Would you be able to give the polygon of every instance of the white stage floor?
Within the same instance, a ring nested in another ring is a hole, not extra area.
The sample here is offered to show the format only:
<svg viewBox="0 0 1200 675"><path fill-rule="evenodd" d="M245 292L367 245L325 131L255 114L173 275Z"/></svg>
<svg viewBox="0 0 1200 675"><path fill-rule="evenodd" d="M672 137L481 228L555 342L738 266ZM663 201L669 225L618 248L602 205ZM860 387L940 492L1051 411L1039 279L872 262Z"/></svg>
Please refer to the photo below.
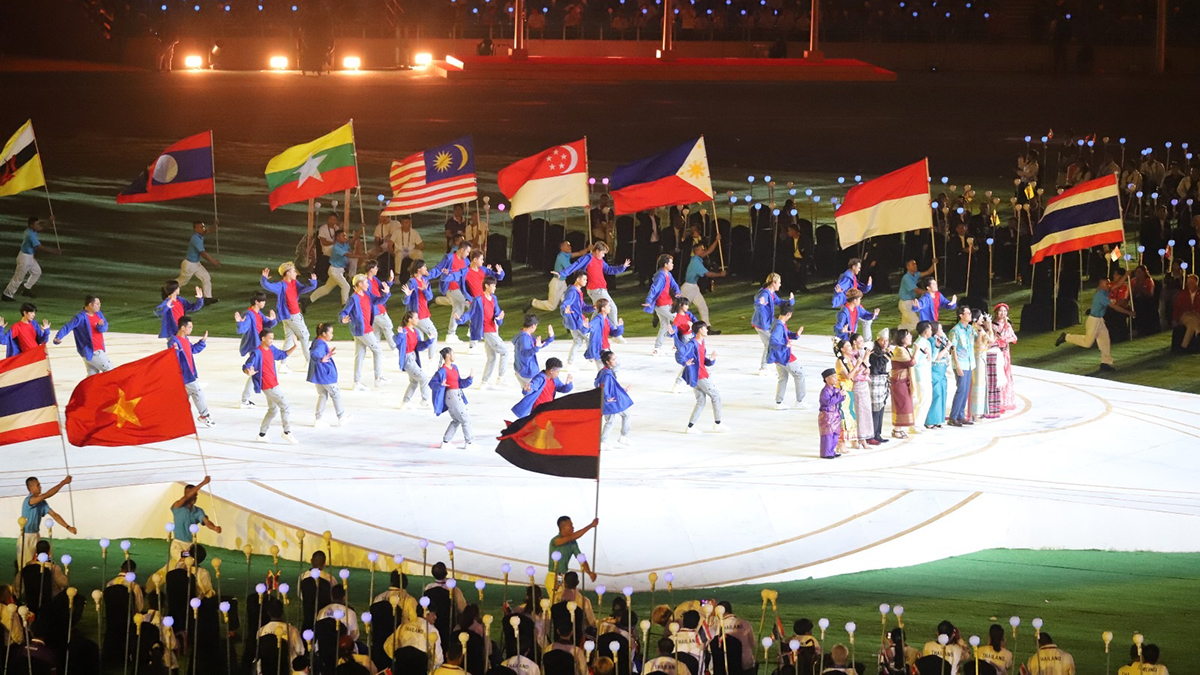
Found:
<svg viewBox="0 0 1200 675"><path fill-rule="evenodd" d="M754 335L709 338L719 357L711 375L724 397L726 434L682 434L694 400L690 388L673 395L674 359L649 357L650 339L633 339L619 347L621 379L634 398L633 447L618 446L602 455L599 544L595 559L603 584L648 587L647 573L672 571L680 587L821 576L913 564L995 547L1187 551L1200 543L1200 452L1200 396L1022 368L1015 369L1020 408L1005 418L962 429L946 428L832 460L818 459L815 403L822 370L832 362L828 336L804 336L797 351L805 369L810 410L773 410L775 378L756 375L761 344ZM298 353L282 385L291 403L297 447L281 442L276 421L273 446L254 442L264 408L237 410L243 378L235 340L213 339L197 361L217 427L200 430L224 535L202 534L202 541L236 548L250 542L260 554L280 543L287 558L297 558L296 528L334 534L334 564L365 564L365 551L403 555L419 564L421 538L429 540L429 563L445 558L444 541L454 540L458 573L496 579L504 562L512 563L514 583L522 582L526 565L537 565L540 579L557 516L568 513L581 526L593 517L594 482L529 474L510 465L492 451L519 390L467 391L478 450L444 452L436 447L448 420L425 409L396 409L408 379L399 372L395 352L385 351L387 384L380 390L343 393L353 420L347 428L312 429L315 391L305 380ZM162 537L167 502L203 474L193 438L138 448L70 448L80 537ZM4 448L0 519L15 521L26 475L40 475L47 486L63 474L59 441L48 439ZM51 350L61 407L84 372L82 363L67 343ZM109 334L113 362L125 363L159 348L164 342L144 335ZM353 345L339 342L338 363L344 388L352 377ZM460 368L482 375L481 349L460 359ZM587 363L576 371L577 384L589 388L595 374ZM542 355L565 357L569 342L556 342ZM53 500L54 509L67 514L69 501L64 493ZM591 555L590 534L580 544ZM712 426L708 410L699 427Z"/></svg>

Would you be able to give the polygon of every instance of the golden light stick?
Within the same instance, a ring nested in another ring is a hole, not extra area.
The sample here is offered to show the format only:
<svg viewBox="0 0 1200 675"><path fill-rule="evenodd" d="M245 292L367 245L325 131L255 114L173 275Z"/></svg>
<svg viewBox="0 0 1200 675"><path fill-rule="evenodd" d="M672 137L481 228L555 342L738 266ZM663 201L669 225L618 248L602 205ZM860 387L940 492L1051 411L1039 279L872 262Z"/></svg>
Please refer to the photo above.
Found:
<svg viewBox="0 0 1200 675"><path fill-rule="evenodd" d="M266 583L261 583L256 584L255 589L257 597L258 611L258 620L257 625L261 626L263 625L264 601L264 595L267 591Z"/></svg>
<svg viewBox="0 0 1200 675"><path fill-rule="evenodd" d="M484 590L486 586L486 581L482 579L477 579L474 584L478 594L479 601L483 603L484 597Z"/></svg>
<svg viewBox="0 0 1200 675"><path fill-rule="evenodd" d="M774 642L770 636L765 636L761 639L761 643L763 648L763 655L764 663L769 663L769 651Z"/></svg>
<svg viewBox="0 0 1200 675"><path fill-rule="evenodd" d="M678 642L676 639L676 635L681 626L678 622L673 621L668 624L668 628L672 640L673 648L673 655L676 672L680 671L678 657Z"/></svg>
<svg viewBox="0 0 1200 675"><path fill-rule="evenodd" d="M1136 646L1137 650L1138 658L1139 663L1143 662L1143 645L1144 639L1143 635L1139 633L1135 633L1133 636L1133 641Z"/></svg>
<svg viewBox="0 0 1200 675"><path fill-rule="evenodd" d="M758 632L762 632L765 621L765 615L769 601L770 589L762 589L760 594L762 602L761 607L760 623L759 625Z"/></svg>
<svg viewBox="0 0 1200 675"><path fill-rule="evenodd" d="M482 618L486 638L484 641L484 660L485 664L490 662L491 630L491 626L494 620L493 614L485 614Z"/></svg>
<svg viewBox="0 0 1200 675"><path fill-rule="evenodd" d="M25 527L28 522L28 519L22 516L17 519L18 525L18 530L21 534L20 543L20 552L19 559L17 562L17 568L21 569L26 561L26 558L24 542L24 531Z"/></svg>
<svg viewBox="0 0 1200 675"><path fill-rule="evenodd" d="M191 667L193 675L195 675L197 669L196 662L199 651L199 642L198 638L199 632L198 629L192 646ZM193 597L189 602L193 613L193 625L198 627L198 615L201 604L201 600L197 597Z"/></svg>
<svg viewBox="0 0 1200 675"><path fill-rule="evenodd" d="M290 585L287 583L281 583L278 588L279 593L284 607L284 618L286 623L288 617L288 606L290 605L290 601L288 595L290 591Z"/></svg>
<svg viewBox="0 0 1200 675"><path fill-rule="evenodd" d="M325 545L327 556L327 564L333 564L331 544L332 540L332 535L330 531L327 530L322 533L322 539Z"/></svg>
<svg viewBox="0 0 1200 675"><path fill-rule="evenodd" d="M369 593L368 603L373 602L375 597L374 590L374 580L376 569L376 564L378 560L378 554L374 552L369 552L367 556L369 563L370 572Z"/></svg>
<svg viewBox="0 0 1200 675"><path fill-rule="evenodd" d="M1021 622L1020 616L1013 616L1008 620L1012 629L1013 642L1012 649L1014 656L1014 663L1021 663L1017 657L1017 629Z"/></svg>
<svg viewBox="0 0 1200 675"><path fill-rule="evenodd" d="M278 569L278 557L280 550L280 546L272 544L269 549L269 552L272 557L272 564L273 568Z"/></svg>
<svg viewBox="0 0 1200 675"><path fill-rule="evenodd" d="M511 571L511 566L508 562L501 565L501 571L503 575L503 601L502 606L507 605L507 591L509 580L509 574Z"/></svg>
<svg viewBox="0 0 1200 675"><path fill-rule="evenodd" d="M305 539L307 533L301 529L296 530L296 535L299 546L299 560L302 570L305 563L304 552Z"/></svg>
<svg viewBox="0 0 1200 675"><path fill-rule="evenodd" d="M550 571L551 573L547 583L549 593L552 599L554 598L558 585L558 566L562 556L560 551L555 550L551 553L552 567Z"/></svg>
<svg viewBox="0 0 1200 675"><path fill-rule="evenodd" d="M242 547L246 562L245 590L243 596L244 597L249 597L251 574L251 562L252 546L248 543Z"/></svg>
<svg viewBox="0 0 1200 675"><path fill-rule="evenodd" d="M62 563L64 569L64 573L69 583L70 575L70 565L73 560L72 556L69 554L64 554L60 559L61 565Z"/></svg>
<svg viewBox="0 0 1200 675"><path fill-rule="evenodd" d="M144 621L144 614L140 613L136 613L133 617L133 621L136 635L136 647L134 665L134 675L137 675L141 659L140 657L141 653L140 649L141 639L141 628Z"/></svg>
<svg viewBox="0 0 1200 675"><path fill-rule="evenodd" d="M365 611L360 615L360 619L364 625L368 644L370 643L371 625L373 618L373 614L369 611Z"/></svg>
<svg viewBox="0 0 1200 675"><path fill-rule="evenodd" d="M903 617L904 611L904 607L901 605L895 605L892 609L893 614L897 617L898 627L902 629L904 628Z"/></svg>
<svg viewBox="0 0 1200 675"><path fill-rule="evenodd" d="M422 577L427 576L427 550L429 543L427 539L423 538L419 540L418 545L422 551Z"/></svg>
<svg viewBox="0 0 1200 675"><path fill-rule="evenodd" d="M214 558L211 564L214 570L217 588L217 594L219 598L223 596L221 589L221 576L220 569L223 561L219 558Z"/></svg>
<svg viewBox="0 0 1200 675"><path fill-rule="evenodd" d="M632 601L631 597L634 589L630 586L625 586L622 591L626 601L627 609L627 627L631 636L633 632L632 615ZM633 654L632 643L628 651L628 673L634 673L632 660Z"/></svg>
<svg viewBox="0 0 1200 675"><path fill-rule="evenodd" d="M445 546L448 553L450 562L450 575L451 579L456 578L456 574L454 557L455 543L452 541L446 541Z"/></svg>
<svg viewBox="0 0 1200 675"><path fill-rule="evenodd" d="M572 645L576 644L576 630L577 632L575 617L575 612L578 606L574 601L568 601L566 605L571 621L572 631L571 629L572 641Z"/></svg>
<svg viewBox="0 0 1200 675"><path fill-rule="evenodd" d="M229 632L229 611L231 607L230 603L226 601L221 601L218 606L220 612L225 626L226 658L226 670L228 674L232 665L232 643Z"/></svg>
<svg viewBox="0 0 1200 675"><path fill-rule="evenodd" d="M979 673L979 646L981 641L978 635L971 635L968 641L973 648L974 662L975 668L974 672Z"/></svg>
<svg viewBox="0 0 1200 675"><path fill-rule="evenodd" d="M672 608L674 607L673 602L673 586L674 576L673 572L667 571L663 577L667 584L669 598L668 599L669 604L671 604Z"/></svg>
<svg viewBox="0 0 1200 675"><path fill-rule="evenodd" d="M728 652L726 641L727 637L724 622L725 608L722 604L715 607L715 612L717 616L718 629L721 637L722 653L725 671L724 672L729 673Z"/></svg>
<svg viewBox="0 0 1200 675"><path fill-rule="evenodd" d="M287 628L282 624L276 626L275 634L277 641L277 665L276 672L281 672L283 655L282 643L288 637Z"/></svg>
<svg viewBox="0 0 1200 675"><path fill-rule="evenodd" d="M819 641L819 645L821 648L821 653L824 654L823 642L825 641L826 631L830 624L829 618L821 617L818 622L818 626L821 632L821 636Z"/></svg>
<svg viewBox="0 0 1200 675"><path fill-rule="evenodd" d="M103 645L101 632L103 625L101 617L103 593L99 590L93 590L91 596L95 604L95 609L97 613L97 644L100 645L101 653L102 655ZM6 659L6 673L7 671L7 657Z"/></svg>
<svg viewBox="0 0 1200 675"><path fill-rule="evenodd" d="M74 617L73 608L78 589L74 587L69 587L65 590L68 600L69 616ZM65 659L63 671L64 675L69 675L70 651L68 648ZM70 645L73 625L74 621L72 620L67 622L67 644Z"/></svg>
<svg viewBox="0 0 1200 675"><path fill-rule="evenodd" d="M1041 627L1044 625L1042 619L1035 617L1031 623L1035 631L1034 654L1036 658L1040 653L1040 639ZM1038 658L1036 662L1038 665L1038 669L1040 672L1040 658Z"/></svg>
<svg viewBox="0 0 1200 675"><path fill-rule="evenodd" d="M530 591L530 602L532 603L536 596L536 592L534 589L536 588L535 577L535 568L532 566L527 566L525 573L529 579ZM530 611L532 611L534 607L529 607Z"/></svg>
<svg viewBox="0 0 1200 675"><path fill-rule="evenodd" d="M656 584L658 579L658 574L655 572L650 572L648 575L648 579L650 583L651 597L651 605L652 609L655 606L654 601L654 596L656 588Z"/></svg>
<svg viewBox="0 0 1200 675"><path fill-rule="evenodd" d="M469 640L469 634L465 630L458 633L458 640L461 646L463 657L463 671L468 672L468 665L467 644Z"/></svg>
<svg viewBox="0 0 1200 675"><path fill-rule="evenodd" d="M125 560L128 560L130 556L129 552L131 547L131 542L128 540L122 540L120 543L120 547L123 552Z"/></svg>
<svg viewBox="0 0 1200 675"><path fill-rule="evenodd" d="M855 639L856 623L851 621L846 623L844 627L848 634L851 650L851 660L852 668L856 660L855 653Z"/></svg>
<svg viewBox="0 0 1200 675"><path fill-rule="evenodd" d="M642 633L642 638L643 652L648 648L648 636L651 625L651 621L644 619L639 623ZM642 660L645 660L644 655Z"/></svg>
<svg viewBox="0 0 1200 675"><path fill-rule="evenodd" d="M941 655L942 659L941 664L941 671L943 675L945 675L946 666L948 662L947 655L947 646L949 642L949 636L945 634L938 634L937 642L941 645Z"/></svg>
<svg viewBox="0 0 1200 675"><path fill-rule="evenodd" d="M1110 644L1113 638L1113 633L1110 631L1104 631L1101 636L1104 643L1104 646L1106 658L1106 675L1108 675L1111 669L1110 662L1111 657L1110 654Z"/></svg>
<svg viewBox="0 0 1200 675"><path fill-rule="evenodd" d="M890 605L886 603L883 603L878 607L881 614L881 645L886 645L887 641L887 616L891 609Z"/></svg>

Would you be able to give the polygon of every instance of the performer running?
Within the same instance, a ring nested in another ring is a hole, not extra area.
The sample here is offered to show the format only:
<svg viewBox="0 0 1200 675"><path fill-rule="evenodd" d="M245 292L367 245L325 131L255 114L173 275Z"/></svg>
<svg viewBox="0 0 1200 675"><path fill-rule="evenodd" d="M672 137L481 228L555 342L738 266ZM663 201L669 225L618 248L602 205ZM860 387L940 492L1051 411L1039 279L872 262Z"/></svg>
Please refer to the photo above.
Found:
<svg viewBox="0 0 1200 675"><path fill-rule="evenodd" d="M581 350L586 353L589 328L587 315L595 311L595 308L584 301L583 291L587 283L587 273L582 271L574 275L562 301L560 313L564 325L572 337L573 341L569 352L566 366L571 369L577 351Z"/></svg>
<svg viewBox="0 0 1200 675"><path fill-rule="evenodd" d="M350 253L358 239L360 233L356 232L353 238L349 238L344 230L339 230L336 234L330 257L328 276L326 283L311 294L305 306L315 302L327 295L336 287L340 288L342 305L346 304L351 293L351 286L347 281L345 274L349 264Z"/></svg>
<svg viewBox="0 0 1200 675"><path fill-rule="evenodd" d="M525 393L522 399L511 408L512 412L519 417L525 417L536 411L539 406L554 400L557 393L568 393L573 389L572 375L568 373L564 382L558 379L563 364L560 359L553 357L546 360L545 369L535 375L523 389Z"/></svg>
<svg viewBox="0 0 1200 675"><path fill-rule="evenodd" d="M51 325L48 320L43 320L40 325L36 321L37 306L26 301L20 308L21 318L13 324L0 340L7 348L5 357L12 357L45 344L49 341L49 330ZM0 318L0 328L5 328L4 319Z"/></svg>
<svg viewBox="0 0 1200 675"><path fill-rule="evenodd" d="M780 274L770 272L761 288L754 296L754 306L751 324L762 341L764 346L760 362L759 376L767 375L767 366L770 347L771 329L774 323L777 306L787 303L794 303L794 294L790 294L787 299L780 298L777 294L782 282Z"/></svg>
<svg viewBox="0 0 1200 675"><path fill-rule="evenodd" d="M177 320L185 314L192 314L203 308L205 301L201 287L195 287L195 303L180 298L181 287L177 280L169 280L162 286L161 293L162 301L154 310L155 315L160 317L161 321L159 338L169 339L175 335L178 329Z"/></svg>
<svg viewBox="0 0 1200 675"><path fill-rule="evenodd" d="M631 418L628 410L633 403L625 388L618 382L615 371L616 355L610 349L601 353L600 360L603 366L598 372L594 382L594 387L602 391L602 412L604 416L604 423L601 433L601 447L606 447L615 416L619 415L621 420L621 432L617 443L630 446Z"/></svg>
<svg viewBox="0 0 1200 675"><path fill-rule="evenodd" d="M16 266L14 275L2 295L4 301L15 301L14 295L20 287L21 293L24 297L35 298L36 294L31 290L42 274L41 268L35 257L36 253L42 251L56 255L61 255L61 249L48 246L41 244L38 234L44 229L44 222L35 216L29 218L16 261Z"/></svg>
<svg viewBox="0 0 1200 675"><path fill-rule="evenodd" d="M54 337L54 344L59 345L68 332L72 333L77 351L85 363L88 376L111 370L114 366L106 353L104 334L108 329L108 323L101 310L101 299L97 296L89 295L85 297L84 309L62 326Z"/></svg>
<svg viewBox="0 0 1200 675"><path fill-rule="evenodd" d="M560 251L556 257L548 288L548 296L546 300L532 300L528 308L536 309L540 311L552 311L558 308L568 286L563 273L571 264L572 260L585 254L586 248L577 253L573 253L571 243L565 239L560 243Z"/></svg>
<svg viewBox="0 0 1200 675"><path fill-rule="evenodd" d="M270 443L267 433L270 423L278 413L280 415L283 428L282 438L293 445L298 442L290 430L290 408L287 400L280 388L276 368L276 362L285 360L300 345L294 344L284 351L273 346L273 332L269 329L263 329L259 335L261 342L260 347L250 354L243 367L243 372L253 378L255 392L265 394L268 404L268 409L260 427L258 438L259 442Z"/></svg>
<svg viewBox="0 0 1200 675"><path fill-rule="evenodd" d="M595 311L588 323L587 329L589 338L588 347L584 355L585 360L594 361L598 369L603 366L599 359L601 352L610 349L611 341L614 341L623 334L623 320L619 320L614 324L611 317L612 304L606 297L595 301Z"/></svg>
<svg viewBox="0 0 1200 675"><path fill-rule="evenodd" d="M216 268L220 267L221 263L205 251L204 239L207 229L205 223L197 221L193 223L193 233L184 259L181 263L180 274L177 281L180 286L185 285L194 276L200 281L203 288L203 298L207 300L209 304L215 304L220 301L213 297L210 274L202 264L201 259L206 260Z"/></svg>
<svg viewBox="0 0 1200 675"><path fill-rule="evenodd" d="M684 381L694 389L696 401L685 433L697 433L695 426L699 419L707 400L711 400L714 418L714 424L712 431L717 433L725 431L721 423L721 397L716 387L709 378L709 368L715 364L716 351L708 350L705 343L708 329L706 322L698 321L692 326L695 337L683 346L682 354L677 356L677 360L681 359L684 366Z"/></svg>
<svg viewBox="0 0 1200 675"><path fill-rule="evenodd" d="M553 326L548 327L548 338L544 341L535 335L539 322L538 316L528 313L524 318L522 329L515 335L512 341L514 350L514 372L522 387L526 386L537 373L538 353L541 349L555 340Z"/></svg>
<svg viewBox="0 0 1200 675"><path fill-rule="evenodd" d="M375 315L372 321L373 331L380 345L386 345L391 349L395 349L391 339L394 329L393 323L387 312L387 297L384 301L375 305ZM368 262L366 274L368 279L370 293L374 296L384 297L382 292L383 284L378 275L379 271L379 264L377 260L372 260ZM390 271L386 283L390 288L393 284L396 272Z"/></svg>
<svg viewBox="0 0 1200 675"><path fill-rule="evenodd" d="M608 244L602 241L598 241L593 244L592 251L582 256L561 274L568 275L575 273L581 270L586 270L588 295L594 304L600 299L607 299L611 306L611 319L615 324L619 321L618 310L609 292L605 275L618 275L625 272L631 263L628 259L621 266L612 266L603 261L609 249Z"/></svg>
<svg viewBox="0 0 1200 675"><path fill-rule="evenodd" d="M704 264L704 259L709 251L703 243L696 243L692 248L692 254L685 272L685 282L681 288L681 294L688 298L693 305L697 306L701 318L706 324L710 322L710 318L706 302L699 287L700 280L704 278L722 278L726 276L725 270L717 271L709 271ZM710 329L710 334L719 335L721 331L715 331Z"/></svg>
<svg viewBox="0 0 1200 675"><path fill-rule="evenodd" d="M350 420L350 416L345 413L338 385L338 374L334 356L336 349L331 343L334 331L332 323L320 323L317 328L317 338L313 341L309 351L310 356L308 366L307 381L315 385L317 392L317 400L313 427L321 428L330 426L329 421L323 418L327 400L332 401L336 417L336 426L343 426Z"/></svg>
<svg viewBox="0 0 1200 675"><path fill-rule="evenodd" d="M940 293L937 280L933 277L926 277L921 280L918 287L921 292L917 300L916 312L920 321L928 321L932 323L938 323L941 309L957 309L957 294L948 300Z"/></svg>
<svg viewBox="0 0 1200 675"><path fill-rule="evenodd" d="M234 316L237 334L242 335L238 353L244 358L259 347L260 341L259 335L264 328L273 328L277 322L275 310L271 310L268 316L263 316L262 311L266 303L266 294L262 291L255 291L251 297L249 306L245 314L235 311ZM251 398L253 391L253 380L248 377L241 396L239 407L244 408L254 407L255 403Z"/></svg>
<svg viewBox="0 0 1200 675"><path fill-rule="evenodd" d="M381 285L382 295L375 295L370 290L370 284L366 275L359 274L354 279L355 292L348 298L345 306L339 314L339 320L345 324L349 324L355 343L354 391L366 391L366 386L361 383L364 359L368 350L372 353L376 388L387 382L382 373L383 360L381 347L373 328L373 321L378 307L385 304L390 295L390 288L385 284Z"/></svg>
<svg viewBox="0 0 1200 675"><path fill-rule="evenodd" d="M824 383L820 396L818 419L820 442L820 457L826 459L836 458L839 454L840 438L843 421L841 409L845 395L838 383L838 377L835 368L828 368L821 373Z"/></svg>
<svg viewBox="0 0 1200 675"><path fill-rule="evenodd" d="M469 340L473 343L483 340L487 357L482 382L485 387L493 372L499 370L494 386L499 386L505 379L508 369L509 348L499 337L498 331L503 322L505 313L500 308L497 298L494 294L496 282L495 278L489 277L484 280L481 294L473 298L465 317L454 317L459 324L470 323Z"/></svg>
<svg viewBox="0 0 1200 675"><path fill-rule="evenodd" d="M778 374L775 410L784 410L789 407L783 403L789 379L793 380L796 405L802 409L805 395L805 380L803 370L792 351L791 342L799 338L804 329L803 325L795 332L788 330L787 322L792 317L794 304L786 303L779 307L779 315L772 325L768 361L774 364Z"/></svg>
<svg viewBox="0 0 1200 675"><path fill-rule="evenodd" d="M416 312L409 311L404 314L401 327L394 337L394 345L399 355L401 370L409 376L409 384L399 408L404 410L419 388L421 397L421 407L426 408L430 406L429 378L425 376L420 359L420 351L430 348L433 340L428 338L422 339Z"/></svg>
<svg viewBox="0 0 1200 675"><path fill-rule="evenodd" d="M186 391L194 403L198 413L198 419L208 427L212 427L216 424L212 419L202 390L197 382L198 373L193 356L206 348L207 331L199 341L193 343L188 339L193 330L193 323L191 318L185 315L178 320L179 327L176 335L168 341L168 346L175 350L181 370Z"/></svg>
<svg viewBox="0 0 1200 675"><path fill-rule="evenodd" d="M880 314L877 308L872 313L861 306L862 293L856 289L852 289L846 292L846 300L845 304L836 317L834 328L834 337L840 339L849 339L851 335L864 333L858 329L862 327L869 335L869 322L874 320Z"/></svg>
<svg viewBox="0 0 1200 675"><path fill-rule="evenodd" d="M451 316L444 342L453 344L461 342L456 333L457 329L456 317L466 312L467 308L467 300L462 291L460 283L462 275L457 273L464 271L467 266L467 260L472 246L459 235L457 247L451 252L446 254L430 273L428 277L430 281L440 278L439 291L451 304Z"/></svg>
<svg viewBox="0 0 1200 675"><path fill-rule="evenodd" d="M410 268L411 276L408 282L401 289L404 294L407 309L416 315L416 326L421 332L429 343L428 352L428 358L433 361L435 345L439 335L432 321L428 304L434 297L430 282L428 278L429 271L424 260L418 259L411 262Z"/></svg>
<svg viewBox="0 0 1200 675"><path fill-rule="evenodd" d="M452 348L444 347L439 352L442 362L429 381L432 398L432 404L435 415L439 416L444 412L449 411L451 421L445 432L440 446L442 450L452 450L456 448L451 442L457 430L461 427L465 443L464 450L474 450L467 400L462 391L471 385L473 372L465 378L461 377L458 367L454 363L454 354Z"/></svg>
<svg viewBox="0 0 1200 675"><path fill-rule="evenodd" d="M304 347L301 351L307 363L309 357L308 347L311 341L302 311L300 300L301 295L312 292L317 286L317 274L311 274L309 281L303 285L297 281L298 273L293 262L288 261L280 265L278 270L282 278L278 283L269 280L270 268L264 268L261 274L260 285L277 296L276 312L277 320L283 324L285 336L284 350L286 350L298 344Z"/></svg>
<svg viewBox="0 0 1200 675"><path fill-rule="evenodd" d="M873 284L873 277L869 277L864 287L860 287L858 279L862 266L862 260L858 258L851 258L847 265L847 270L842 273L835 284L832 300L832 308L837 309L846 305L849 300L849 291L854 290L859 291L860 298L871 291ZM861 332L866 340L871 340L871 322L874 317L865 320ZM876 309L875 317L879 313Z"/></svg>
<svg viewBox="0 0 1200 675"><path fill-rule="evenodd" d="M674 263L673 255L664 254L659 256L657 263L658 269L653 278L645 300L642 306L644 311L656 315L658 322L658 331L651 355L658 356L661 352L667 337L670 333L672 320L671 307L674 300L679 293L680 289L673 275Z"/></svg>

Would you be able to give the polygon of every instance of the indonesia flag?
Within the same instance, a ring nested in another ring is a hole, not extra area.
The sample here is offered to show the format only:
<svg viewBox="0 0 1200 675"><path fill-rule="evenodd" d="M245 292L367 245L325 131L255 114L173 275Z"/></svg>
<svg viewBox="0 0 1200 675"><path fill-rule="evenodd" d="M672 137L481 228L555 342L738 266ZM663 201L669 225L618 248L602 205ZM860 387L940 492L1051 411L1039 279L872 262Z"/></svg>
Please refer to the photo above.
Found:
<svg viewBox="0 0 1200 675"><path fill-rule="evenodd" d="M928 158L852 188L848 191L842 204L834 214L841 246L845 249L870 237L933 227L928 184Z"/></svg>
<svg viewBox="0 0 1200 675"><path fill-rule="evenodd" d="M553 147L535 155L519 161L501 170L498 175L498 184L501 191L511 202L510 212L512 216L551 209L589 206L586 137L578 141Z"/></svg>
<svg viewBox="0 0 1200 675"><path fill-rule="evenodd" d="M610 188L615 210L618 215L632 213L667 206L683 205L712 200L713 192L703 136L666 152L636 162L616 167L610 183Z"/></svg>

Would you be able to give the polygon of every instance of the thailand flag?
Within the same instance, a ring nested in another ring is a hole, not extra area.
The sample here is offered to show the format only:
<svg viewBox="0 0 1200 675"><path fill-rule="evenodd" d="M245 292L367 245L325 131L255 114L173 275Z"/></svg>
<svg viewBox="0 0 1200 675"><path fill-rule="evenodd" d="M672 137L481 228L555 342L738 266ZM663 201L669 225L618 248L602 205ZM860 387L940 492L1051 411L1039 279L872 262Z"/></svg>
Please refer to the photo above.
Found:
<svg viewBox="0 0 1200 675"><path fill-rule="evenodd" d="M1031 247L1031 263L1037 263L1047 257L1107 244L1119 243L1124 240L1123 226L1117 178L1115 173L1085 182L1058 195L1048 201L1042 217L1034 228L1034 241Z"/></svg>
<svg viewBox="0 0 1200 675"><path fill-rule="evenodd" d="M59 435L58 409L45 346L40 344L37 348L0 361L0 446L41 438Z"/></svg>
<svg viewBox="0 0 1200 675"><path fill-rule="evenodd" d="M179 141L170 146L153 162L124 190L117 197L117 203L158 202L214 193L215 189L212 143L212 131L207 131Z"/></svg>
<svg viewBox="0 0 1200 675"><path fill-rule="evenodd" d="M703 136L697 139L660 154L635 162L617 167L614 171L610 186L615 211L618 215L632 213L666 206L683 205L711 200L713 192Z"/></svg>

